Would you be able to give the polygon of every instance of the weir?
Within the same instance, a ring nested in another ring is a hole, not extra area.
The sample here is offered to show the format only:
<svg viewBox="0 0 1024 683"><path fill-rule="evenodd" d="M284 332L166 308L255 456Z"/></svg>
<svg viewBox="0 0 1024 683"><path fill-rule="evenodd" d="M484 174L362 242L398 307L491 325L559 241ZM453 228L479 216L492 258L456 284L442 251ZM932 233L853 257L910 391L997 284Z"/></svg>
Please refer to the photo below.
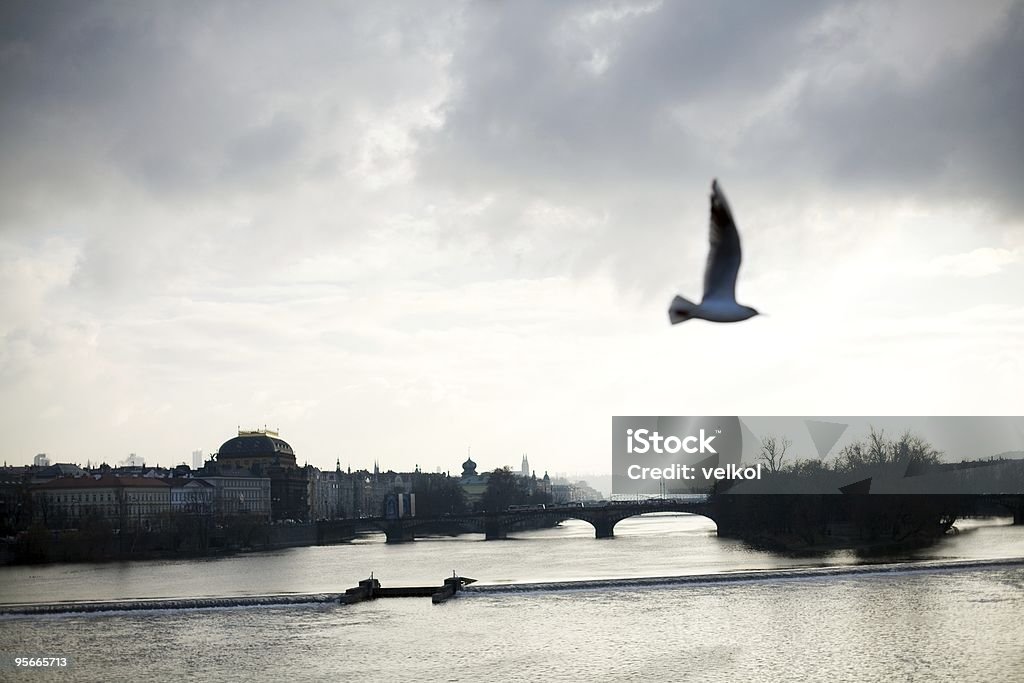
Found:
<svg viewBox="0 0 1024 683"><path fill-rule="evenodd" d="M229 608L267 606L281 606L311 604L350 604L380 598L413 597L430 597L435 605L453 597L465 586L477 580L471 578L457 576L454 571L452 576L445 579L440 586L408 586L382 587L377 579L371 577L359 582L358 586L341 593L282 594L247 596L170 598L127 600L17 604L0 605L0 616L29 616L154 610Z"/></svg>
<svg viewBox="0 0 1024 683"><path fill-rule="evenodd" d="M899 574L909 575L933 572L944 572L1011 569L1024 568L1024 557L982 560L945 560L879 563L817 567L802 567L672 576L617 578L511 584L497 584L467 587L463 592L473 595L510 595L528 593L609 590L650 590L725 584L790 581L842 577L857 577L887 579Z"/></svg>
<svg viewBox="0 0 1024 683"><path fill-rule="evenodd" d="M0 605L0 617L13 617L129 611L183 609L206 609L313 604L345 604L389 597L430 597L435 604L444 602L459 593L500 595L505 594L591 590L650 590L685 586L823 579L839 577L872 577L887 579L895 575L937 572L1014 569L1024 567L1024 557L1010 557L982 560L946 560L790 568L679 576L646 577L471 586L476 580L454 575L445 579L442 586L381 587L379 581L371 577L344 593L279 594L254 596L186 598Z"/></svg>
<svg viewBox="0 0 1024 683"><path fill-rule="evenodd" d="M445 579L440 587L428 586L382 587L379 581L373 577L360 581L356 587L348 589L338 600L343 604L351 604L381 598L424 597L431 597L433 604L442 603L453 597L463 587L476 581L471 578L457 576L454 571L452 576Z"/></svg>
<svg viewBox="0 0 1024 683"><path fill-rule="evenodd" d="M336 602L343 595L338 593L319 593L317 594L291 594L227 597L209 597L75 602L0 605L0 616L61 614L68 613L90 613L120 611L227 608L238 607L292 605Z"/></svg>

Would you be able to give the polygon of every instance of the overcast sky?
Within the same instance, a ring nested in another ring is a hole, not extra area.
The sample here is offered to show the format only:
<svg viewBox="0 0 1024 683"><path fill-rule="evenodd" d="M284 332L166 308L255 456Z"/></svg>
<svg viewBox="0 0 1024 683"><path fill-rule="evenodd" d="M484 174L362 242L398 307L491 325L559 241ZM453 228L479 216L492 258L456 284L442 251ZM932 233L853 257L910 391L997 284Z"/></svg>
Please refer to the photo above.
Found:
<svg viewBox="0 0 1024 683"><path fill-rule="evenodd" d="M611 415L866 415L1021 414L1024 379L1024 75L1024 5L993 2L748 2L205 3L3 2L0 14L0 456L19 465L43 451L59 462L119 462L134 451L152 465L190 461L192 449L213 452L239 428L278 427L303 463L459 471L469 445L482 470L519 462L524 451L539 472L609 470ZM736 213L745 252L737 298L770 315L734 325L668 324L667 305L676 293L699 300L707 245L708 189L717 176Z"/></svg>

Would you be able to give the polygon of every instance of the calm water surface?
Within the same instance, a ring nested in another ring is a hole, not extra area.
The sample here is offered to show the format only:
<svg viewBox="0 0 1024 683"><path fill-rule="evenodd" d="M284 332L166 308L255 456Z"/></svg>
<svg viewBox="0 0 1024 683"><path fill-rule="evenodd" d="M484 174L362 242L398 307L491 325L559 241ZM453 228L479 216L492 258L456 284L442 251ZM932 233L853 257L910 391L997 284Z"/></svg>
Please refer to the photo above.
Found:
<svg viewBox="0 0 1024 683"><path fill-rule="evenodd" d="M321 605L0 618L0 652L73 657L72 667L62 671L0 671L0 680L172 680L187 675L213 680L644 680L893 680L1024 681L1024 568L1016 566L912 572L890 571L832 576L777 576L773 570L859 562L848 552L817 559L781 557L715 538L712 523L688 515L626 519L616 527L617 538L596 540L589 525L573 523L499 542L484 542L473 536L388 546L373 538L342 546L307 548L202 561L6 568L0 571L0 602L12 602L339 591L373 571L384 585L435 583L454 569L493 587L437 607L422 599L385 600L351 606ZM961 535L899 561L899 568L924 560L1015 558L1024 557L1024 527L964 521ZM762 579L735 583L708 581L648 588L630 586L630 577L712 575L745 570L764 570ZM600 590L504 590L506 584L623 578Z"/></svg>

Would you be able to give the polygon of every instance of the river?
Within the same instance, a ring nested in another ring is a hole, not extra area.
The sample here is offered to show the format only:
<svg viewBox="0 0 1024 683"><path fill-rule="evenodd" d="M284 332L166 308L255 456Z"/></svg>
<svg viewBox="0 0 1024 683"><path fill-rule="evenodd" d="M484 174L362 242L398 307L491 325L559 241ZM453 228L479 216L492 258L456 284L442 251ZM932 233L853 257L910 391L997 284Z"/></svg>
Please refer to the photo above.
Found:
<svg viewBox="0 0 1024 683"><path fill-rule="evenodd" d="M18 603L340 592L373 572L383 585L437 584L454 570L479 580L472 590L439 607L424 599L381 600L349 606L321 604L191 610L178 609L0 618L0 653L71 658L63 670L0 671L3 680L172 680L187 673L204 680L641 680L1024 680L1024 562L1024 528L999 520L959 522L960 533L928 549L886 559L877 570L850 552L814 558L781 556L715 537L713 522L689 515L651 515L620 522L614 539L594 539L591 526L571 520L558 528L520 533L508 541L483 541L481 536L419 540L411 544L387 545L374 536L348 544L196 560L0 568L0 603ZM962 566L967 559L988 561L981 566Z"/></svg>

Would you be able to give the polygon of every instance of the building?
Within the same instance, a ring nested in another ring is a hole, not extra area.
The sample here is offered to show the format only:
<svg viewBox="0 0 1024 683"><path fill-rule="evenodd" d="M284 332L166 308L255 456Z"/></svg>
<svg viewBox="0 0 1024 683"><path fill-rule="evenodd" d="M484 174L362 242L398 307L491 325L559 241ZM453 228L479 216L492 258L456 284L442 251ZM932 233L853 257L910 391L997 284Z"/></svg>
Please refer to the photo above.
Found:
<svg viewBox="0 0 1024 683"><path fill-rule="evenodd" d="M172 513L208 516L212 515L215 489L214 485L201 479L180 477L166 479L170 486L170 505Z"/></svg>
<svg viewBox="0 0 1024 683"><path fill-rule="evenodd" d="M202 450L194 450L192 453L192 469L197 470L201 469L204 463L204 455Z"/></svg>
<svg viewBox="0 0 1024 683"><path fill-rule="evenodd" d="M49 528L77 528L86 520L104 520L117 529L153 529L161 527L166 521L171 510L171 488L167 481L160 479L104 475L99 476L63 477L51 480L33 487L35 518Z"/></svg>
<svg viewBox="0 0 1024 683"><path fill-rule="evenodd" d="M248 470L255 476L269 478L271 487L270 511L272 520L290 520L305 521L310 520L309 491L309 481L308 468L297 466L295 454L291 446L280 438L276 431L266 430L239 430L238 435L223 444L216 455L217 465Z"/></svg>
<svg viewBox="0 0 1024 683"><path fill-rule="evenodd" d="M31 521L32 509L32 502L29 483L32 467L2 467L0 471L0 534L5 536L28 527Z"/></svg>
<svg viewBox="0 0 1024 683"><path fill-rule="evenodd" d="M33 465L40 468L49 466L51 463L46 453L40 453L35 456L33 461Z"/></svg>
<svg viewBox="0 0 1024 683"><path fill-rule="evenodd" d="M69 463L57 463L38 469L34 469L32 475L31 480L33 484L40 484L52 480L60 478L73 478L84 477L88 475L86 471L77 465Z"/></svg>
<svg viewBox="0 0 1024 683"><path fill-rule="evenodd" d="M212 497L212 514L219 519L235 515L253 515L265 521L271 520L271 481L269 477L257 476L249 469L221 465L215 461L211 461L197 473L197 478L213 486Z"/></svg>
<svg viewBox="0 0 1024 683"><path fill-rule="evenodd" d="M482 499L486 490L489 477L486 475L479 475L476 470L477 465L469 456L467 460L462 464L463 470L460 478L459 483L465 495L466 503L471 507Z"/></svg>
<svg viewBox="0 0 1024 683"><path fill-rule="evenodd" d="M344 490L351 487L347 481L347 475L340 470L340 459L336 464L336 471L322 471L314 467L308 467L310 512L309 519L314 520L335 519L345 517L345 509L342 503Z"/></svg>
<svg viewBox="0 0 1024 683"><path fill-rule="evenodd" d="M551 490L552 502L557 503L566 503L599 500L605 497L599 492L593 488L585 481L581 481L573 482L564 477L557 477L551 481Z"/></svg>
<svg viewBox="0 0 1024 683"><path fill-rule="evenodd" d="M374 495L373 478L369 470L358 470L354 473L350 470L341 477L339 492L340 496L339 501L340 513L342 517L355 519L373 516L377 514L372 508L372 502Z"/></svg>

